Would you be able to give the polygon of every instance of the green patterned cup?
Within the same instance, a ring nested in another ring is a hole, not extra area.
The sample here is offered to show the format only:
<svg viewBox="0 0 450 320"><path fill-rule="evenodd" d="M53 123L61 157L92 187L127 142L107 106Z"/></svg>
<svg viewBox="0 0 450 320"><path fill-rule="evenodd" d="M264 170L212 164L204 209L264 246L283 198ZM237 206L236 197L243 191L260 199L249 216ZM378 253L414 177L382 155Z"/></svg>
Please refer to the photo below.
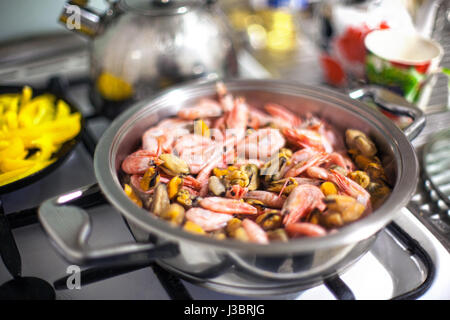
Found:
<svg viewBox="0 0 450 320"><path fill-rule="evenodd" d="M381 86L389 89L401 95L410 102L415 104L420 108L424 110L427 105L431 91L433 76L441 72L439 65L444 52L442 48L437 42L423 37L418 34L411 34L398 31L391 29L374 31L368 34L365 39L365 45L367 52L365 66L365 72L366 78L369 83Z"/></svg>

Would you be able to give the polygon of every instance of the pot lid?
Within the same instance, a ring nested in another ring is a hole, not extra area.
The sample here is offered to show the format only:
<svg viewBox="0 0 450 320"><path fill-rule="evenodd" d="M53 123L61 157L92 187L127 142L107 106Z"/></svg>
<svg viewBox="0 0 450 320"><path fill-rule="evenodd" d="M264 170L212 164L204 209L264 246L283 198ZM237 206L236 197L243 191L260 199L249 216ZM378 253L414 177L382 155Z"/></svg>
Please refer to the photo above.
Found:
<svg viewBox="0 0 450 320"><path fill-rule="evenodd" d="M192 8L201 4L201 1L197 0L121 0L119 3L119 7L124 11L130 11L142 14L155 16L168 15L183 14L187 12Z"/></svg>

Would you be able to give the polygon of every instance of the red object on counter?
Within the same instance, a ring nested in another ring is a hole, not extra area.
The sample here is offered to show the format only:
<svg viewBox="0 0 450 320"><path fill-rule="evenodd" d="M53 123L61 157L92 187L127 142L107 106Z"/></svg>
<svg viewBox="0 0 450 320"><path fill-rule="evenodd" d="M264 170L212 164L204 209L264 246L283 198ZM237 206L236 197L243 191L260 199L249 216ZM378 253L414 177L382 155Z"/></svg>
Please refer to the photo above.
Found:
<svg viewBox="0 0 450 320"><path fill-rule="evenodd" d="M350 64L364 65L366 54L366 50L364 42L366 35L375 30L386 29L390 28L386 21L382 21L377 28L369 28L365 23L360 26L350 26L339 36L335 40L336 48L339 52L338 56L346 60L344 61L340 61L331 54L323 53L320 57L320 61L326 82L334 86L342 86L346 84L346 74L342 62Z"/></svg>
<svg viewBox="0 0 450 320"><path fill-rule="evenodd" d="M390 28L386 21L382 21L377 28L370 29L366 24L364 24L358 27L353 26L349 26L345 31L336 41L338 49L349 62L355 62L364 63L365 59L366 51L364 43L364 40L368 33L375 30L388 29Z"/></svg>
<svg viewBox="0 0 450 320"><path fill-rule="evenodd" d="M365 57L365 50L364 41L365 37L371 30L365 25L359 27L349 26L343 34L336 41L337 46L338 50L342 53L343 57L350 62L355 62L364 63Z"/></svg>
<svg viewBox="0 0 450 320"><path fill-rule="evenodd" d="M343 86L346 82L346 78L345 73L340 63L330 56L326 54L322 54L320 58L320 62L324 73L325 80L329 83L335 86Z"/></svg>

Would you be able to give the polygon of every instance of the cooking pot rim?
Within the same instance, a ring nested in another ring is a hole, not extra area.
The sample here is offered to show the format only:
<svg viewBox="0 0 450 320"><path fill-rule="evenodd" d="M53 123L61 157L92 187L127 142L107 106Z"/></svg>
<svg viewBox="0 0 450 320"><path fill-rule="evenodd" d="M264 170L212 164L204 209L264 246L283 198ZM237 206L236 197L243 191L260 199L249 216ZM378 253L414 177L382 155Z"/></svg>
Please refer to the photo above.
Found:
<svg viewBox="0 0 450 320"><path fill-rule="evenodd" d="M178 227L174 227L165 221L150 214L144 209L137 207L125 194L120 186L114 163L115 154L122 137L133 125L143 113L148 114L157 110L161 107L147 107L151 104L156 106L172 95L184 94L188 90L197 90L211 88L215 88L215 81L186 83L166 90L154 96L137 103L114 120L98 142L94 158L94 164L95 174L100 187L107 199L130 221L147 232L155 234L170 241L187 241L194 242L198 245L211 246L223 251L231 250L257 254L274 255L289 253L309 252L317 249L332 248L356 243L375 234L391 221L396 214L408 203L414 192L419 171L418 160L413 147L402 131L391 121L380 113L367 107L364 103L354 100L343 94L327 88L271 79L236 79L223 81L231 93L234 89L245 90L263 90L277 93L281 92L324 100L365 118L372 124L374 129L384 136L391 147L395 157L397 177L392 193L384 203L370 215L341 228L335 233L322 237L293 239L288 242L274 242L267 245L263 245L232 240L219 240L187 232Z"/></svg>

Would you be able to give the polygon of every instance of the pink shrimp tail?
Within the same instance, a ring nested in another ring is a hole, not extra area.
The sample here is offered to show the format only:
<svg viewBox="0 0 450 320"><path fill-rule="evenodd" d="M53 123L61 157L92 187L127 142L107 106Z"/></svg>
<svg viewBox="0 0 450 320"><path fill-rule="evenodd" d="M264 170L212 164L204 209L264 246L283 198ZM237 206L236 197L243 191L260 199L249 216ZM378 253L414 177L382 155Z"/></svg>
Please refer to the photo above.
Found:
<svg viewBox="0 0 450 320"><path fill-rule="evenodd" d="M287 225L298 222L301 218L306 217L312 210L316 208L322 211L325 210L326 206L322 201L324 197L322 191L318 187L311 185L299 185L291 192L282 208L281 213L284 216L283 221L284 225Z"/></svg>

